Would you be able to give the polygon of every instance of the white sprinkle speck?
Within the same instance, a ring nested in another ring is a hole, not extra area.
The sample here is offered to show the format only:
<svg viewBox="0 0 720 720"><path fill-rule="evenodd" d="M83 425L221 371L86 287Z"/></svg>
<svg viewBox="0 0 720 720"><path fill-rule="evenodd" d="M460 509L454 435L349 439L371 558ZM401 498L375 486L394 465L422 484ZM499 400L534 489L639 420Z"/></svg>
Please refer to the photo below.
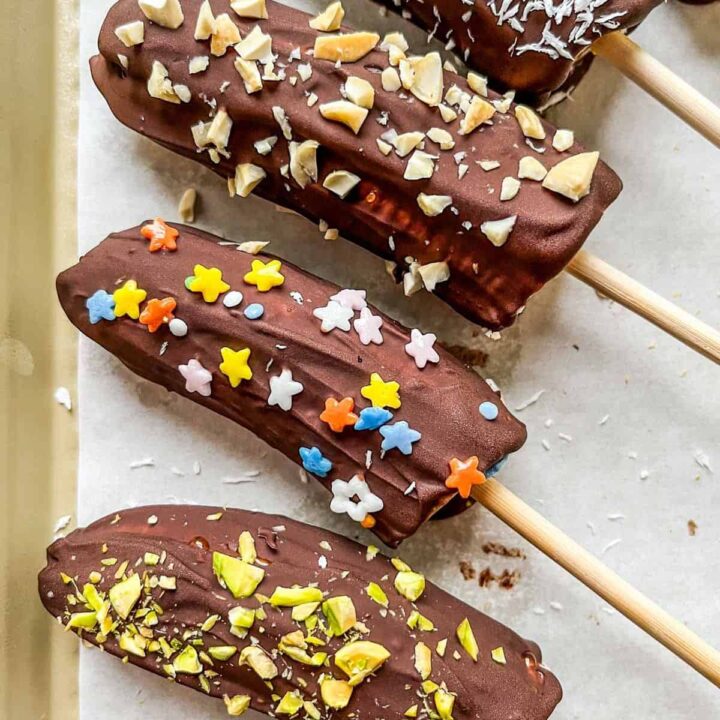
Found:
<svg viewBox="0 0 720 720"><path fill-rule="evenodd" d="M287 349L287 345L277 344L276 344L275 348L279 350L283 350Z"/></svg>
<svg viewBox="0 0 720 720"><path fill-rule="evenodd" d="M562 611L563 609L563 605L559 602L555 601L551 601L549 604L552 609L558 611Z"/></svg>
<svg viewBox="0 0 720 720"><path fill-rule="evenodd" d="M72 402L69 390L65 387L61 386L56 389L54 393L54 398L56 402L65 407L67 411L72 411Z"/></svg>
<svg viewBox="0 0 720 720"><path fill-rule="evenodd" d="M148 457L143 459L132 462L129 464L130 469L137 469L145 467L153 467L155 464L154 458Z"/></svg>
<svg viewBox="0 0 720 720"><path fill-rule="evenodd" d="M694 459L695 463L712 474L713 472L711 465L709 456L704 452L698 448L694 455Z"/></svg>
<svg viewBox="0 0 720 720"><path fill-rule="evenodd" d="M365 463L366 469L368 469L369 470L372 464L372 450L367 450L366 453L365 459Z"/></svg>
<svg viewBox="0 0 720 720"><path fill-rule="evenodd" d="M147 520L147 524L152 525L156 525L158 522L158 517L155 515L150 515Z"/></svg>
<svg viewBox="0 0 720 720"><path fill-rule="evenodd" d="M290 296L293 300L295 302L299 305L303 305L304 301L304 299L301 293L297 291L291 291L289 294Z"/></svg>
<svg viewBox="0 0 720 720"><path fill-rule="evenodd" d="M554 420L551 418L549 418L545 420L544 426L545 428L549 428L554 424Z"/></svg>
<svg viewBox="0 0 720 720"><path fill-rule="evenodd" d="M302 468L300 468L299 471L299 475L301 483L306 484L308 483L308 475L306 471Z"/></svg>
<svg viewBox="0 0 720 720"><path fill-rule="evenodd" d="M199 461L195 461L193 464L193 472L196 476L201 474L201 465Z"/></svg>
<svg viewBox="0 0 720 720"><path fill-rule="evenodd" d="M327 559L325 555L320 555L318 559L318 566L322 569L326 569L328 564L328 563Z"/></svg>
<svg viewBox="0 0 720 720"><path fill-rule="evenodd" d="M65 530L70 523L72 515L65 515L58 518L53 528L53 535L55 540L62 535L62 531Z"/></svg>
<svg viewBox="0 0 720 720"><path fill-rule="evenodd" d="M545 612L544 608L538 607L534 607L536 608L533 608L532 612L537 615L543 615L546 613Z"/></svg>
<svg viewBox="0 0 720 720"><path fill-rule="evenodd" d="M646 469L642 469L639 476L642 481L643 479L643 481L648 479L650 474L648 470Z"/></svg>
<svg viewBox="0 0 720 720"><path fill-rule="evenodd" d="M547 451L550 451L551 447L549 443L546 439L543 439L541 442L542 447Z"/></svg>
<svg viewBox="0 0 720 720"><path fill-rule="evenodd" d="M268 373L274 361L274 358L270 358L270 359L266 365L265 370Z"/></svg>
<svg viewBox="0 0 720 720"><path fill-rule="evenodd" d="M404 495L407 496L411 494L415 489L416 485L415 481L413 481L404 492Z"/></svg>
<svg viewBox="0 0 720 720"><path fill-rule="evenodd" d="M615 615L617 612L614 608L607 606L602 606L602 611L609 615Z"/></svg>
<svg viewBox="0 0 720 720"><path fill-rule="evenodd" d="M173 475L180 476L180 477L185 476L185 473L178 468L176 467L171 467L170 470Z"/></svg>
<svg viewBox="0 0 720 720"><path fill-rule="evenodd" d="M622 538L617 538L609 542L602 550L600 555L604 555L613 548L618 545L622 542Z"/></svg>
<svg viewBox="0 0 720 720"><path fill-rule="evenodd" d="M566 442L572 442L573 438L569 435L565 433L559 432L558 434L558 438Z"/></svg>
<svg viewBox="0 0 720 720"><path fill-rule="evenodd" d="M607 413L606 415L602 417L598 424L600 426L602 426L606 424L610 417L609 413L608 415Z"/></svg>
<svg viewBox="0 0 720 720"><path fill-rule="evenodd" d="M253 477L243 476L245 477L222 477L222 484L239 484L255 482L255 478Z"/></svg>
<svg viewBox="0 0 720 720"><path fill-rule="evenodd" d="M628 452L628 458L633 460L637 459L638 455L639 454L635 451L632 451Z"/></svg>
<svg viewBox="0 0 720 720"><path fill-rule="evenodd" d="M537 392L527 400L522 403L513 409L517 412L524 410L530 406L536 403L540 398L547 390L543 389Z"/></svg>
<svg viewBox="0 0 720 720"><path fill-rule="evenodd" d="M279 533L283 532L287 529L285 525L277 525L272 527L272 530Z"/></svg>
<svg viewBox="0 0 720 720"><path fill-rule="evenodd" d="M607 515L607 519L610 521L621 521L625 519L625 515L621 513L611 513Z"/></svg>
<svg viewBox="0 0 720 720"><path fill-rule="evenodd" d="M592 535L596 535L596 530L595 526L591 521L587 521L586 524L587 526L590 530L592 534Z"/></svg>
<svg viewBox="0 0 720 720"><path fill-rule="evenodd" d="M161 345L159 353L161 357L166 352L168 345L168 341L164 341Z"/></svg>

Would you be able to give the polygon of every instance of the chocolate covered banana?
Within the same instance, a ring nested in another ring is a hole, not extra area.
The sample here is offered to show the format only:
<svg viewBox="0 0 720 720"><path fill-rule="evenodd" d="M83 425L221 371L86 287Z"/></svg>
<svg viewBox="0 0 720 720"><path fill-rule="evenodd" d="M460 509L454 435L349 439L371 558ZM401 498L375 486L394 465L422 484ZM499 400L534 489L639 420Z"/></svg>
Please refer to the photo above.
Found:
<svg viewBox="0 0 720 720"><path fill-rule="evenodd" d="M47 551L47 565L39 574L39 595L48 612L86 641L127 662L224 701L230 716L241 716L249 707L271 717L350 718L357 720L393 720L404 718L447 720L546 720L562 697L558 680L541 665L540 648L435 586L396 557L391 560L341 536L281 516L218 508L176 505L125 509L55 542Z"/></svg>
<svg viewBox="0 0 720 720"><path fill-rule="evenodd" d="M365 290L340 288L271 257L240 252L204 232L158 220L110 236L57 278L58 297L69 318L82 332L110 351L135 373L199 403L244 426L314 475L332 492L331 509L370 527L387 543L394 546L450 502L450 510L464 508L473 483L478 483L504 458L524 444L525 428L502 404L497 393L475 373L436 345L434 336L413 328L411 332L367 304Z"/></svg>
<svg viewBox="0 0 720 720"><path fill-rule="evenodd" d="M611 32L631 29L641 22L650 11L660 4L661 0L588 0L584 2L546 2L537 0L415 0L378 0L429 31L431 35L446 43L446 47L458 53L468 65L486 75L495 87L517 90L537 102L547 101L551 94L562 89L571 90L577 78L574 73L584 74L584 62L593 56L587 50L594 41Z"/></svg>
<svg viewBox="0 0 720 720"><path fill-rule="evenodd" d="M335 238L338 233L392 262L407 294L424 289L435 292L468 319L494 330L511 324L530 296L565 267L622 188L618 177L591 152L584 151L568 130L557 131L528 108L488 91L479 75L464 78L443 70L439 53L413 57L401 36L391 36L382 43L375 32L350 32L339 25L343 10L335 5L317 19L274 2L162 0L152 3L121 0L109 11L99 37L100 54L90 61L93 79L120 122L179 154L198 160L228 180L230 192L240 199L254 193L321 223Z"/></svg>

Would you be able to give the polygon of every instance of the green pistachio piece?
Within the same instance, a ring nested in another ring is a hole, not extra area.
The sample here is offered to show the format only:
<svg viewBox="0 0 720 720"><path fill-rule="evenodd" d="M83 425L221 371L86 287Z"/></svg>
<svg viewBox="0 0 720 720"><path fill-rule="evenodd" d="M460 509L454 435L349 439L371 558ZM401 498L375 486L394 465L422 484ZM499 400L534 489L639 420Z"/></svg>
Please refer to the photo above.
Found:
<svg viewBox="0 0 720 720"><path fill-rule="evenodd" d="M262 680L271 680L278 675L278 670L271 658L265 652L260 646L254 645L250 645L242 650L239 659L240 664L248 664L258 675Z"/></svg>
<svg viewBox="0 0 720 720"><path fill-rule="evenodd" d="M478 657L478 646L473 632L468 619L466 617L457 628L456 633L459 641L461 645L472 659L476 662Z"/></svg>
<svg viewBox="0 0 720 720"><path fill-rule="evenodd" d="M145 565L150 566L155 566L159 563L160 557L159 555L151 552L146 552L143 559Z"/></svg>
<svg viewBox="0 0 720 720"><path fill-rule="evenodd" d="M410 566L400 559L400 558L395 557L391 558L391 562L395 569L401 572L403 571L410 572L411 570Z"/></svg>
<svg viewBox="0 0 720 720"><path fill-rule="evenodd" d="M506 659L503 646L491 650L491 656L493 661L499 664L504 665L506 664Z"/></svg>
<svg viewBox="0 0 720 720"><path fill-rule="evenodd" d="M176 673L190 674L195 675L202 673L203 667L198 658L198 653L194 647L187 645L173 660L172 664Z"/></svg>
<svg viewBox="0 0 720 720"><path fill-rule="evenodd" d="M285 588L278 585L269 599L270 604L276 607L292 607L311 602L320 602L323 598L322 592L319 588L313 587Z"/></svg>
<svg viewBox="0 0 720 720"><path fill-rule="evenodd" d="M86 630L92 630L97 624L97 616L96 612L83 612L72 614L66 625L66 629L74 628L78 628Z"/></svg>
<svg viewBox="0 0 720 720"><path fill-rule="evenodd" d="M249 629L253 626L255 619L255 610L240 606L229 609L228 619L232 627L238 628Z"/></svg>
<svg viewBox="0 0 720 720"><path fill-rule="evenodd" d="M319 621L318 616L313 614L308 617L305 621L306 631L311 632L317 628Z"/></svg>
<svg viewBox="0 0 720 720"><path fill-rule="evenodd" d="M320 686L322 702L329 708L338 710L344 708L348 705L352 695L353 687L346 681L334 679L335 678L325 677Z"/></svg>
<svg viewBox="0 0 720 720"><path fill-rule="evenodd" d="M430 620L418 612L419 611L413 610L407 620L407 625L412 629L417 629L426 632L434 631L435 627L431 620Z"/></svg>
<svg viewBox="0 0 720 720"><path fill-rule="evenodd" d="M453 720L452 715L455 700L455 696L442 688L438 688L435 692L433 697L436 709L441 719L442 720Z"/></svg>
<svg viewBox="0 0 720 720"><path fill-rule="evenodd" d="M219 619L220 621L220 615L214 614L209 616L202 624L200 629L204 632L209 632L213 629L216 624Z"/></svg>
<svg viewBox="0 0 720 720"><path fill-rule="evenodd" d="M414 603L423 593L425 589L425 579L423 575L410 571L403 570L398 573L395 578L394 585L397 591L404 597Z"/></svg>
<svg viewBox="0 0 720 720"><path fill-rule="evenodd" d="M143 620L143 624L147 627L153 627L159 623L158 614L154 611L149 611L145 616Z"/></svg>
<svg viewBox="0 0 720 720"><path fill-rule="evenodd" d="M322 665L328 657L326 652L315 653L311 656L307 651L308 645L301 630L298 630L281 637L278 647L279 651L297 661L305 664L318 667Z"/></svg>
<svg viewBox="0 0 720 720"><path fill-rule="evenodd" d="M323 612L326 616L331 634L335 636L342 635L353 627L357 620L355 608L351 598L347 596L337 596L329 598L323 602L322 607Z"/></svg>
<svg viewBox="0 0 720 720"><path fill-rule="evenodd" d="M127 631L120 636L118 643L121 649L134 655L141 657L145 657L145 650L147 643L145 639L138 635L134 635Z"/></svg>
<svg viewBox="0 0 720 720"><path fill-rule="evenodd" d="M165 638L161 637L159 640L161 650L165 658L169 659L173 653L173 649Z"/></svg>
<svg viewBox="0 0 720 720"><path fill-rule="evenodd" d="M297 691L292 692L286 692L278 704L275 709L276 714L282 714L290 716L295 715L303 706L303 699Z"/></svg>
<svg viewBox="0 0 720 720"><path fill-rule="evenodd" d="M349 642L337 651L335 655L335 664L350 678L349 684L354 687L376 670L380 668L385 661L390 658L390 654L385 647L372 641L360 640Z"/></svg>
<svg viewBox="0 0 720 720"><path fill-rule="evenodd" d="M415 647L414 654L414 665L420 676L423 681L428 679L432 671L432 656L430 648L424 642L418 642Z"/></svg>
<svg viewBox="0 0 720 720"><path fill-rule="evenodd" d="M388 607L389 601L387 596L381 586L374 582L370 582L366 589L367 595L376 603L384 607Z"/></svg>
<svg viewBox="0 0 720 720"><path fill-rule="evenodd" d="M125 621L140 597L142 587L139 574L135 574L114 585L109 591L109 598L112 605L117 614Z"/></svg>
<svg viewBox="0 0 720 720"><path fill-rule="evenodd" d="M304 701L303 706L305 711L310 720L321 720L322 716L319 710L316 706L313 701Z"/></svg>
<svg viewBox="0 0 720 720"><path fill-rule="evenodd" d="M418 715L418 706L419 705L415 704L411 706L404 712L404 716L410 718L416 718Z"/></svg>
<svg viewBox="0 0 720 720"><path fill-rule="evenodd" d="M213 552L213 570L221 584L228 589L235 598L248 598L253 594L263 579L265 574L263 569L245 562L241 559L222 554L217 552Z"/></svg>
<svg viewBox="0 0 720 720"><path fill-rule="evenodd" d="M214 646L209 648L208 649L208 653L212 659L222 661L228 661L237 651L237 646Z"/></svg>
<svg viewBox="0 0 720 720"><path fill-rule="evenodd" d="M250 532L244 531L239 535L238 547L240 556L243 561L252 565L257 559L257 554L254 539Z"/></svg>
<svg viewBox="0 0 720 720"><path fill-rule="evenodd" d="M251 700L250 696L246 695L235 695L231 697L227 695L223 695L223 700L225 704L228 715L238 717L244 714L250 706Z"/></svg>
<svg viewBox="0 0 720 720"><path fill-rule="evenodd" d="M371 561L377 556L379 552L379 548L373 544L367 546L366 555L366 561Z"/></svg>
<svg viewBox="0 0 720 720"><path fill-rule="evenodd" d="M436 683L431 680L425 680L421 685L422 691L427 695L429 695L437 690L440 687Z"/></svg>
<svg viewBox="0 0 720 720"><path fill-rule="evenodd" d="M82 594L86 602L94 612L98 612L103 608L103 600L95 585L89 583L84 585Z"/></svg>
<svg viewBox="0 0 720 720"><path fill-rule="evenodd" d="M297 605L292 609L291 616L294 621L299 622L304 621L314 613L318 607L320 603L316 601L317 602L310 602Z"/></svg>
<svg viewBox="0 0 720 720"><path fill-rule="evenodd" d="M436 648L436 652L440 657L444 657L446 651L447 645L447 638L444 638L437 643Z"/></svg>

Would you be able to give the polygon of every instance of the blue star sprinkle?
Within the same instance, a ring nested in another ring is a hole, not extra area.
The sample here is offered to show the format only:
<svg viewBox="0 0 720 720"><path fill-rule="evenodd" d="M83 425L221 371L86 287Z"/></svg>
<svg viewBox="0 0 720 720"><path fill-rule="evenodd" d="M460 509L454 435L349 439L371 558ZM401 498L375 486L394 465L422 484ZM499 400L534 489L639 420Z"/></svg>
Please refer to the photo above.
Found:
<svg viewBox="0 0 720 720"><path fill-rule="evenodd" d="M358 431L367 430L376 430L389 422L393 418L393 414L388 409L377 407L368 407L361 410L359 417L353 428Z"/></svg>
<svg viewBox="0 0 720 720"><path fill-rule="evenodd" d="M392 449L398 449L403 455L410 455L412 452L412 443L416 442L421 439L421 433L409 427L407 421L400 421L390 425L386 425L380 428L379 432L384 438L381 444L382 451L386 452Z"/></svg>
<svg viewBox="0 0 720 720"><path fill-rule="evenodd" d="M323 456L322 452L317 447L307 448L302 446L299 450L303 468L307 471L322 478L326 477L332 468L332 462Z"/></svg>
<svg viewBox="0 0 720 720"><path fill-rule="evenodd" d="M250 320L256 320L260 318L264 313L264 306L259 303L252 303L245 308L244 313L245 317Z"/></svg>
<svg viewBox="0 0 720 720"><path fill-rule="evenodd" d="M479 407L479 411L482 417L487 420L491 421L495 420L498 416L499 412L497 405L488 401L486 401L481 403Z"/></svg>
<svg viewBox="0 0 720 720"><path fill-rule="evenodd" d="M114 321L116 317L114 311L115 305L115 301L112 295L107 293L105 290L100 289L87 299L85 304L89 315L89 320L91 324L97 324L101 320Z"/></svg>

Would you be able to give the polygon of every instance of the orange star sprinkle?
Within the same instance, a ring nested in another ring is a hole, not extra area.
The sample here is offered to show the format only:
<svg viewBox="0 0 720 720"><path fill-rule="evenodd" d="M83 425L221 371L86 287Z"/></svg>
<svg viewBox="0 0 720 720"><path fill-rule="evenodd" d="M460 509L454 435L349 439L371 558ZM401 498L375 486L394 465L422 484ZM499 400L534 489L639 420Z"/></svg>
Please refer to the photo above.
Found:
<svg viewBox="0 0 720 720"><path fill-rule="evenodd" d="M177 248L176 240L180 233L174 228L168 225L163 219L158 217L150 224L143 226L141 230L142 236L150 241L148 248L150 252L155 252L161 250L175 251Z"/></svg>
<svg viewBox="0 0 720 720"><path fill-rule="evenodd" d="M347 397L338 402L335 398L328 398L325 403L325 409L319 416L322 421L327 423L334 432L342 432L346 426L352 426L357 422L358 416L353 412L354 406L354 399Z"/></svg>
<svg viewBox="0 0 720 720"><path fill-rule="evenodd" d="M451 459L449 464L451 469L451 475L446 479L445 483L448 488L457 489L462 498L469 498L473 486L483 484L486 480L485 475L477 469L479 461L477 456L472 456L465 461L461 461L457 458Z"/></svg>
<svg viewBox="0 0 720 720"><path fill-rule="evenodd" d="M173 311L176 307L176 300L170 297L162 299L153 299L149 300L145 308L140 315L139 322L147 326L149 331L153 333L157 331L163 324L168 323L174 318Z"/></svg>

